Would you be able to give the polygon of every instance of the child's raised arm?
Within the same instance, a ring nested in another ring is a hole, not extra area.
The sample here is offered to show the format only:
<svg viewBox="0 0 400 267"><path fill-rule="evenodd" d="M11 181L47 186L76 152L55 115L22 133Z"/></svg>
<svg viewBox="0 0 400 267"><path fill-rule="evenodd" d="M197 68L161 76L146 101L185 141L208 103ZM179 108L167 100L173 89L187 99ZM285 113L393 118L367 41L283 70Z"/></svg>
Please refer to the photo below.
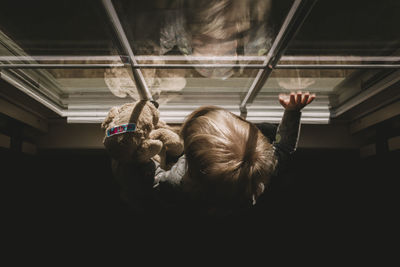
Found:
<svg viewBox="0 0 400 267"><path fill-rule="evenodd" d="M276 154L278 158L278 165L280 165L289 159L291 154L294 153L297 147L297 143L299 138L300 129L301 109L312 102L315 98L315 94L305 93L299 92L295 93L293 92L288 95L284 94L279 95L279 101L285 109L282 119L278 127L275 139L274 145L276 150Z"/></svg>

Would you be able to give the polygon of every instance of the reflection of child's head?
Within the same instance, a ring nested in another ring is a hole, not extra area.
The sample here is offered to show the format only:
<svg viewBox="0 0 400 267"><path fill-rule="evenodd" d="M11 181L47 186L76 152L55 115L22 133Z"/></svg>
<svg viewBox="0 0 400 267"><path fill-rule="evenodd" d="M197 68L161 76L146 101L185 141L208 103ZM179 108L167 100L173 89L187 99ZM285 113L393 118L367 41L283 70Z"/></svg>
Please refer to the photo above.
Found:
<svg viewBox="0 0 400 267"><path fill-rule="evenodd" d="M187 189L210 207L217 209L227 210L250 204L261 194L268 182L276 164L272 145L268 141L258 129L251 123L222 108L211 106L205 106L194 111L187 119L181 128L181 135L184 141L185 153L188 165L188 173L184 180Z"/></svg>
<svg viewBox="0 0 400 267"><path fill-rule="evenodd" d="M186 12L186 27L191 43L191 55L196 56L206 56L211 58L209 61L200 63L214 64L218 62L213 61L212 57L222 56L232 59L222 62L228 64L235 64L237 55L259 56L264 54L270 46L270 34L266 27L271 5L271 1L267 0L211 0L196 1L185 1ZM205 77L220 78L226 79L232 76L236 72L230 68L215 68L217 69L196 68L197 72Z"/></svg>

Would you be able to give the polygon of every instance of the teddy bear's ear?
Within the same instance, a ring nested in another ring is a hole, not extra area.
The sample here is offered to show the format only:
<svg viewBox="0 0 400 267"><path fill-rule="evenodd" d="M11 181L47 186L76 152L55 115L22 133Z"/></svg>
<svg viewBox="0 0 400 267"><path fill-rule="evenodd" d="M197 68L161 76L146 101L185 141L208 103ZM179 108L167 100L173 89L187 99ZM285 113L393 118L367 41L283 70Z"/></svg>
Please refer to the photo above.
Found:
<svg viewBox="0 0 400 267"><path fill-rule="evenodd" d="M112 107L108 113L107 116L104 120L101 125L101 128L105 130L106 129L107 129L110 123L115 117L118 113L118 107Z"/></svg>

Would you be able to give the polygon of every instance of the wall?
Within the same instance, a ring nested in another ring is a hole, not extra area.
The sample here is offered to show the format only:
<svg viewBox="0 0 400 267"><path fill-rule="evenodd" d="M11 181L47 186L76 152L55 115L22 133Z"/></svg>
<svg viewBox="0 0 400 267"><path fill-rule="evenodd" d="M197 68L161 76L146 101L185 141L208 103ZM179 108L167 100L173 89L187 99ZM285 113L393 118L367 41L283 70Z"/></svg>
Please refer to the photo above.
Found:
<svg viewBox="0 0 400 267"><path fill-rule="evenodd" d="M57 123L53 123L48 125L48 132L44 134L37 139L37 145L38 149L72 149L76 148L81 149L102 149L103 147L102 141L104 137L104 131L101 129L100 124L68 124L64 122ZM319 125L303 124L301 130L300 138L298 144L299 148L336 148L340 149L347 148L353 149L359 147L360 140L351 135L346 125Z"/></svg>
<svg viewBox="0 0 400 267"><path fill-rule="evenodd" d="M102 143L104 136L104 130L101 129L100 124L68 124L64 121L50 124L48 132L38 137L37 142L38 149L103 149L104 147Z"/></svg>

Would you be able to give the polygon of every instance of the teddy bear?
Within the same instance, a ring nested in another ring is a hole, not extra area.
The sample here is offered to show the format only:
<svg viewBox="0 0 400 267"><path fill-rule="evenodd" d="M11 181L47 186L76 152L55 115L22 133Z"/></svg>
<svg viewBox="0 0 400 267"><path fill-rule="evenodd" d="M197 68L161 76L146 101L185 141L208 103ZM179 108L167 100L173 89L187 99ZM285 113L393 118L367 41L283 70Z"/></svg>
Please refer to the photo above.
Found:
<svg viewBox="0 0 400 267"><path fill-rule="evenodd" d="M159 111L154 103L146 100L139 100L134 102L112 107L100 127L105 131L103 143L112 160L111 163L113 174L120 187L120 196L124 201L137 203L151 193L153 184L154 164L153 160L157 161L163 169L168 170L171 165L183 152L183 143L179 136L174 129L161 120ZM132 197L136 197L133 201Z"/></svg>
<svg viewBox="0 0 400 267"><path fill-rule="evenodd" d="M182 154L183 150L183 145L179 136L173 129L160 119L160 114L158 110L152 102L144 100L140 100L132 103L127 103L121 106L112 107L108 113L101 126L106 132L103 143L112 158L121 162L133 162L144 163L153 158L161 163L162 167L166 167L165 162L167 156L176 157Z"/></svg>

